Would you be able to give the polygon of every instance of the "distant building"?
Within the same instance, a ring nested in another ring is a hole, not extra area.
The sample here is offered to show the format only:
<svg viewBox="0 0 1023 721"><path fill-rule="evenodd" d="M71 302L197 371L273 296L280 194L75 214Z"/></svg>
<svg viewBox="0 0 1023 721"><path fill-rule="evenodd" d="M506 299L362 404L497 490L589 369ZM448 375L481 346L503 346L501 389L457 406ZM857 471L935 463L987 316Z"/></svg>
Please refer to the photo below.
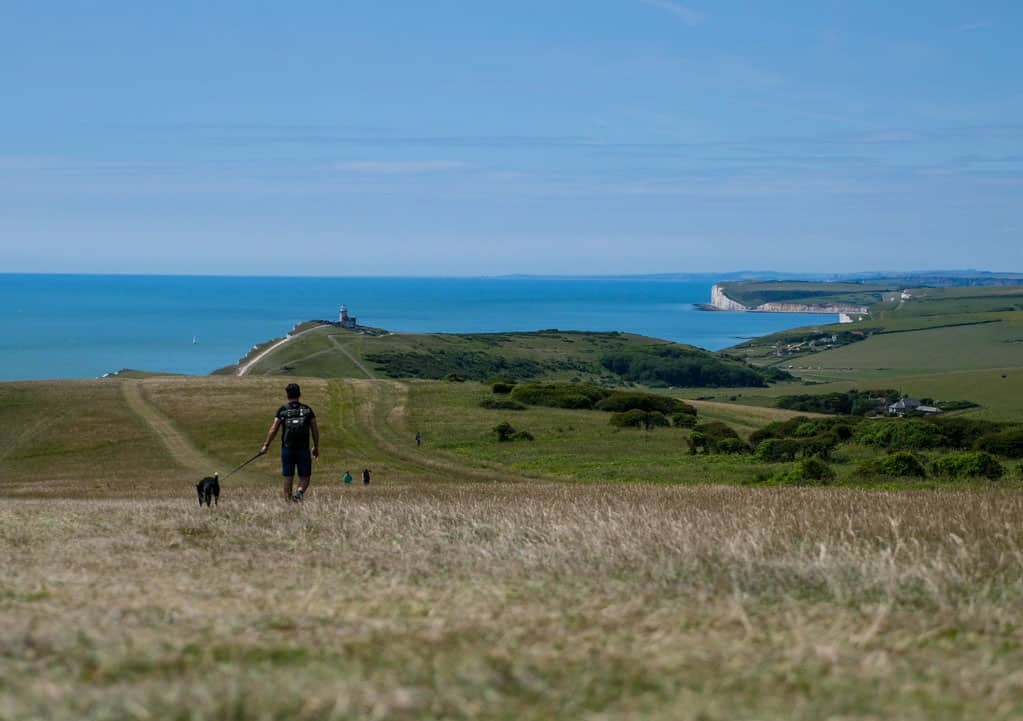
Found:
<svg viewBox="0 0 1023 721"><path fill-rule="evenodd" d="M891 415L904 415L905 413L917 410L921 404L919 400L907 397L893 403L888 406L888 413Z"/></svg>
<svg viewBox="0 0 1023 721"><path fill-rule="evenodd" d="M942 412L941 409L933 406L924 405L917 399L907 397L887 406L887 410L890 415L902 416L912 412L926 414L937 414Z"/></svg>
<svg viewBox="0 0 1023 721"><path fill-rule="evenodd" d="M358 327L357 318L353 316L349 316L347 308L345 305L340 305L338 325L344 328L355 329Z"/></svg>

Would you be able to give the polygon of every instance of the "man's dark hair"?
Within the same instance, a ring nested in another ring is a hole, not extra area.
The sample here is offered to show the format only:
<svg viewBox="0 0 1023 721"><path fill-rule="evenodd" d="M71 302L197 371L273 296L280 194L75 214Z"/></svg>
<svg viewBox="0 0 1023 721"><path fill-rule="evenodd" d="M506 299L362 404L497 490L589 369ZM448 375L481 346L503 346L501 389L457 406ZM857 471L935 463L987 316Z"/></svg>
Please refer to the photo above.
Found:
<svg viewBox="0 0 1023 721"><path fill-rule="evenodd" d="M298 399L301 395L300 386L296 383L289 383L285 389L287 398L292 399Z"/></svg>

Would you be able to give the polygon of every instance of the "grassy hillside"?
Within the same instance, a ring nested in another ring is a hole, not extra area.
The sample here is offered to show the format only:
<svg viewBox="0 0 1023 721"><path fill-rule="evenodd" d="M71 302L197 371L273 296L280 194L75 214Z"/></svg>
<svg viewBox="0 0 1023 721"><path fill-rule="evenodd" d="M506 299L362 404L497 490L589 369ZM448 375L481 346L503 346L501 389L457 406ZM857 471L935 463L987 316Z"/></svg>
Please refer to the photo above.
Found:
<svg viewBox="0 0 1023 721"><path fill-rule="evenodd" d="M430 334L364 333L325 325L303 328L282 344L255 351L239 365L222 371L228 373L244 368L246 375L297 375L325 377L441 379L451 375L470 380L513 379L568 380L616 385L640 380L661 385L678 384L677 378L701 378L705 384L746 386L765 384L761 372L742 363L695 347L626 333L549 331L493 334Z"/></svg>
<svg viewBox="0 0 1023 721"><path fill-rule="evenodd" d="M0 666L0 717L13 719L218 718L302 721L349 718L543 720L551 718L738 719L1012 719L1023 702L1023 686L1010 680L1023 659L1018 613L1023 602L1021 472L1016 466L998 483L897 483L908 491L746 485L793 464L760 462L748 456L686 454L687 429L616 430L605 412L531 407L518 412L480 408L492 389L475 382L300 378L304 399L316 409L324 437L312 487L303 505L280 500L276 454L268 454L225 482L219 507L198 509L193 486L200 475L233 467L254 454L281 399L285 377L138 377L0 384L0 637L8 662ZM694 400L701 421L725 420L745 436L790 412ZM504 419L532 433L535 440L501 443L490 431ZM848 446L833 460L843 484L866 449ZM341 472L371 467L372 485L342 486Z"/></svg>
<svg viewBox="0 0 1023 721"><path fill-rule="evenodd" d="M763 463L750 455L691 455L689 449L687 428L622 429L611 425L611 412L527 406L522 410L484 409L480 401L496 397L489 386L473 382L302 379L303 397L316 410L322 430L322 455L315 472L322 483L335 482L345 471L371 467L377 477L388 482L518 480L527 478L591 483L613 481L673 484L757 482L789 466ZM256 453L284 393L282 378L158 377L139 380L104 379L66 384L43 382L0 384L0 491L9 497L136 496L190 497L197 479L216 470L224 474ZM691 393L672 391L698 409L698 422L724 421L745 438L770 422L798 416L796 412L736 404L694 400ZM257 460L224 485L228 487L276 487L276 459L273 453ZM877 452L855 446L842 446L833 459L839 483L861 484L855 477L856 462ZM504 421L534 437L532 441L499 442L493 429ZM1018 481L1019 464L1009 464L1006 482ZM424 447L415 447L414 433L423 433ZM755 401L752 390L734 401Z"/></svg>
<svg viewBox="0 0 1023 721"><path fill-rule="evenodd" d="M283 378L167 377L104 380L0 383L0 492L7 496L56 497L190 496L197 479L214 471L224 473L251 457L258 449L283 397ZM537 443L511 446L495 442L490 431L508 412L480 408L479 400L493 395L489 387L477 383L365 381L300 378L304 400L316 410L321 428L323 453L316 473L336 481L347 468L356 471L368 465L389 482L540 478L649 480L677 483L741 480L749 469L746 463L720 465L720 460L683 458L686 446L682 429L653 433L621 432L608 425L608 413L531 408L510 419L537 433ZM754 409L745 417L731 406L703 408L701 417L730 419L746 433L790 412ZM227 487L275 486L277 460L272 453L250 465L231 479ZM424 432L427 453L413 447L415 431ZM577 465L592 469L580 474Z"/></svg>
<svg viewBox="0 0 1023 721"><path fill-rule="evenodd" d="M981 406L966 413L972 416L1011 421L1023 416L1023 287L995 287L977 288L932 288L910 289L908 299L898 298L872 307L869 318L861 322L787 331L747 342L726 351L748 361L781 367L799 377L805 383L819 384L798 389L792 384L779 384L767 389L743 389L743 397L774 397L791 393L826 392L848 388L894 387L909 395L945 399L972 400ZM829 342L833 335L839 335L838 343Z"/></svg>
<svg viewBox="0 0 1023 721"><path fill-rule="evenodd" d="M754 308L768 302L818 305L837 304L872 305L882 301L885 295L902 288L894 283L778 281L735 281L720 284L725 294L730 298L750 308Z"/></svg>
<svg viewBox="0 0 1023 721"><path fill-rule="evenodd" d="M845 304L870 306L884 302L899 294L903 289L917 289L924 293L966 297L976 294L987 296L1006 290L1018 292L1023 283L1023 278L1014 274L978 274L918 275L851 281L769 281L745 280L724 282L720 284L728 297L751 308L770 302L798 304Z"/></svg>

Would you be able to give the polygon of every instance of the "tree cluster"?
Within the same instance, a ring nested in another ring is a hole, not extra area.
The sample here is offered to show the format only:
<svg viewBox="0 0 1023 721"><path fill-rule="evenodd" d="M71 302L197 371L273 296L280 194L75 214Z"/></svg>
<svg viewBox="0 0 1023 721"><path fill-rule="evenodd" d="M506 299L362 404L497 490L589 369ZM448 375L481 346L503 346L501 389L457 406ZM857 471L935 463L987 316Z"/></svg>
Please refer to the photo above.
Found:
<svg viewBox="0 0 1023 721"><path fill-rule="evenodd" d="M759 369L739 361L720 358L704 350L679 346L650 345L608 353L602 356L601 363L603 367L627 380L651 386L708 387L765 387L768 381L792 377L779 369Z"/></svg>

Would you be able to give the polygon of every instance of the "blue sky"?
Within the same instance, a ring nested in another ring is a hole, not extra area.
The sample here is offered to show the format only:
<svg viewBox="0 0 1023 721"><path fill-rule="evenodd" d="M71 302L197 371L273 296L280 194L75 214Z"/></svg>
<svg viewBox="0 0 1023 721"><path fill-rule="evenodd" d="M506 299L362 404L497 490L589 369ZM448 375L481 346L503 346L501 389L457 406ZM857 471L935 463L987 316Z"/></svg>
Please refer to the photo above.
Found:
<svg viewBox="0 0 1023 721"><path fill-rule="evenodd" d="M594 274L769 270L824 272L968 268L1023 271L1023 6L1017 2L734 1L608 0L242 2L238 0L168 2L0 0L0 271L316 275L407 275Z"/></svg>

